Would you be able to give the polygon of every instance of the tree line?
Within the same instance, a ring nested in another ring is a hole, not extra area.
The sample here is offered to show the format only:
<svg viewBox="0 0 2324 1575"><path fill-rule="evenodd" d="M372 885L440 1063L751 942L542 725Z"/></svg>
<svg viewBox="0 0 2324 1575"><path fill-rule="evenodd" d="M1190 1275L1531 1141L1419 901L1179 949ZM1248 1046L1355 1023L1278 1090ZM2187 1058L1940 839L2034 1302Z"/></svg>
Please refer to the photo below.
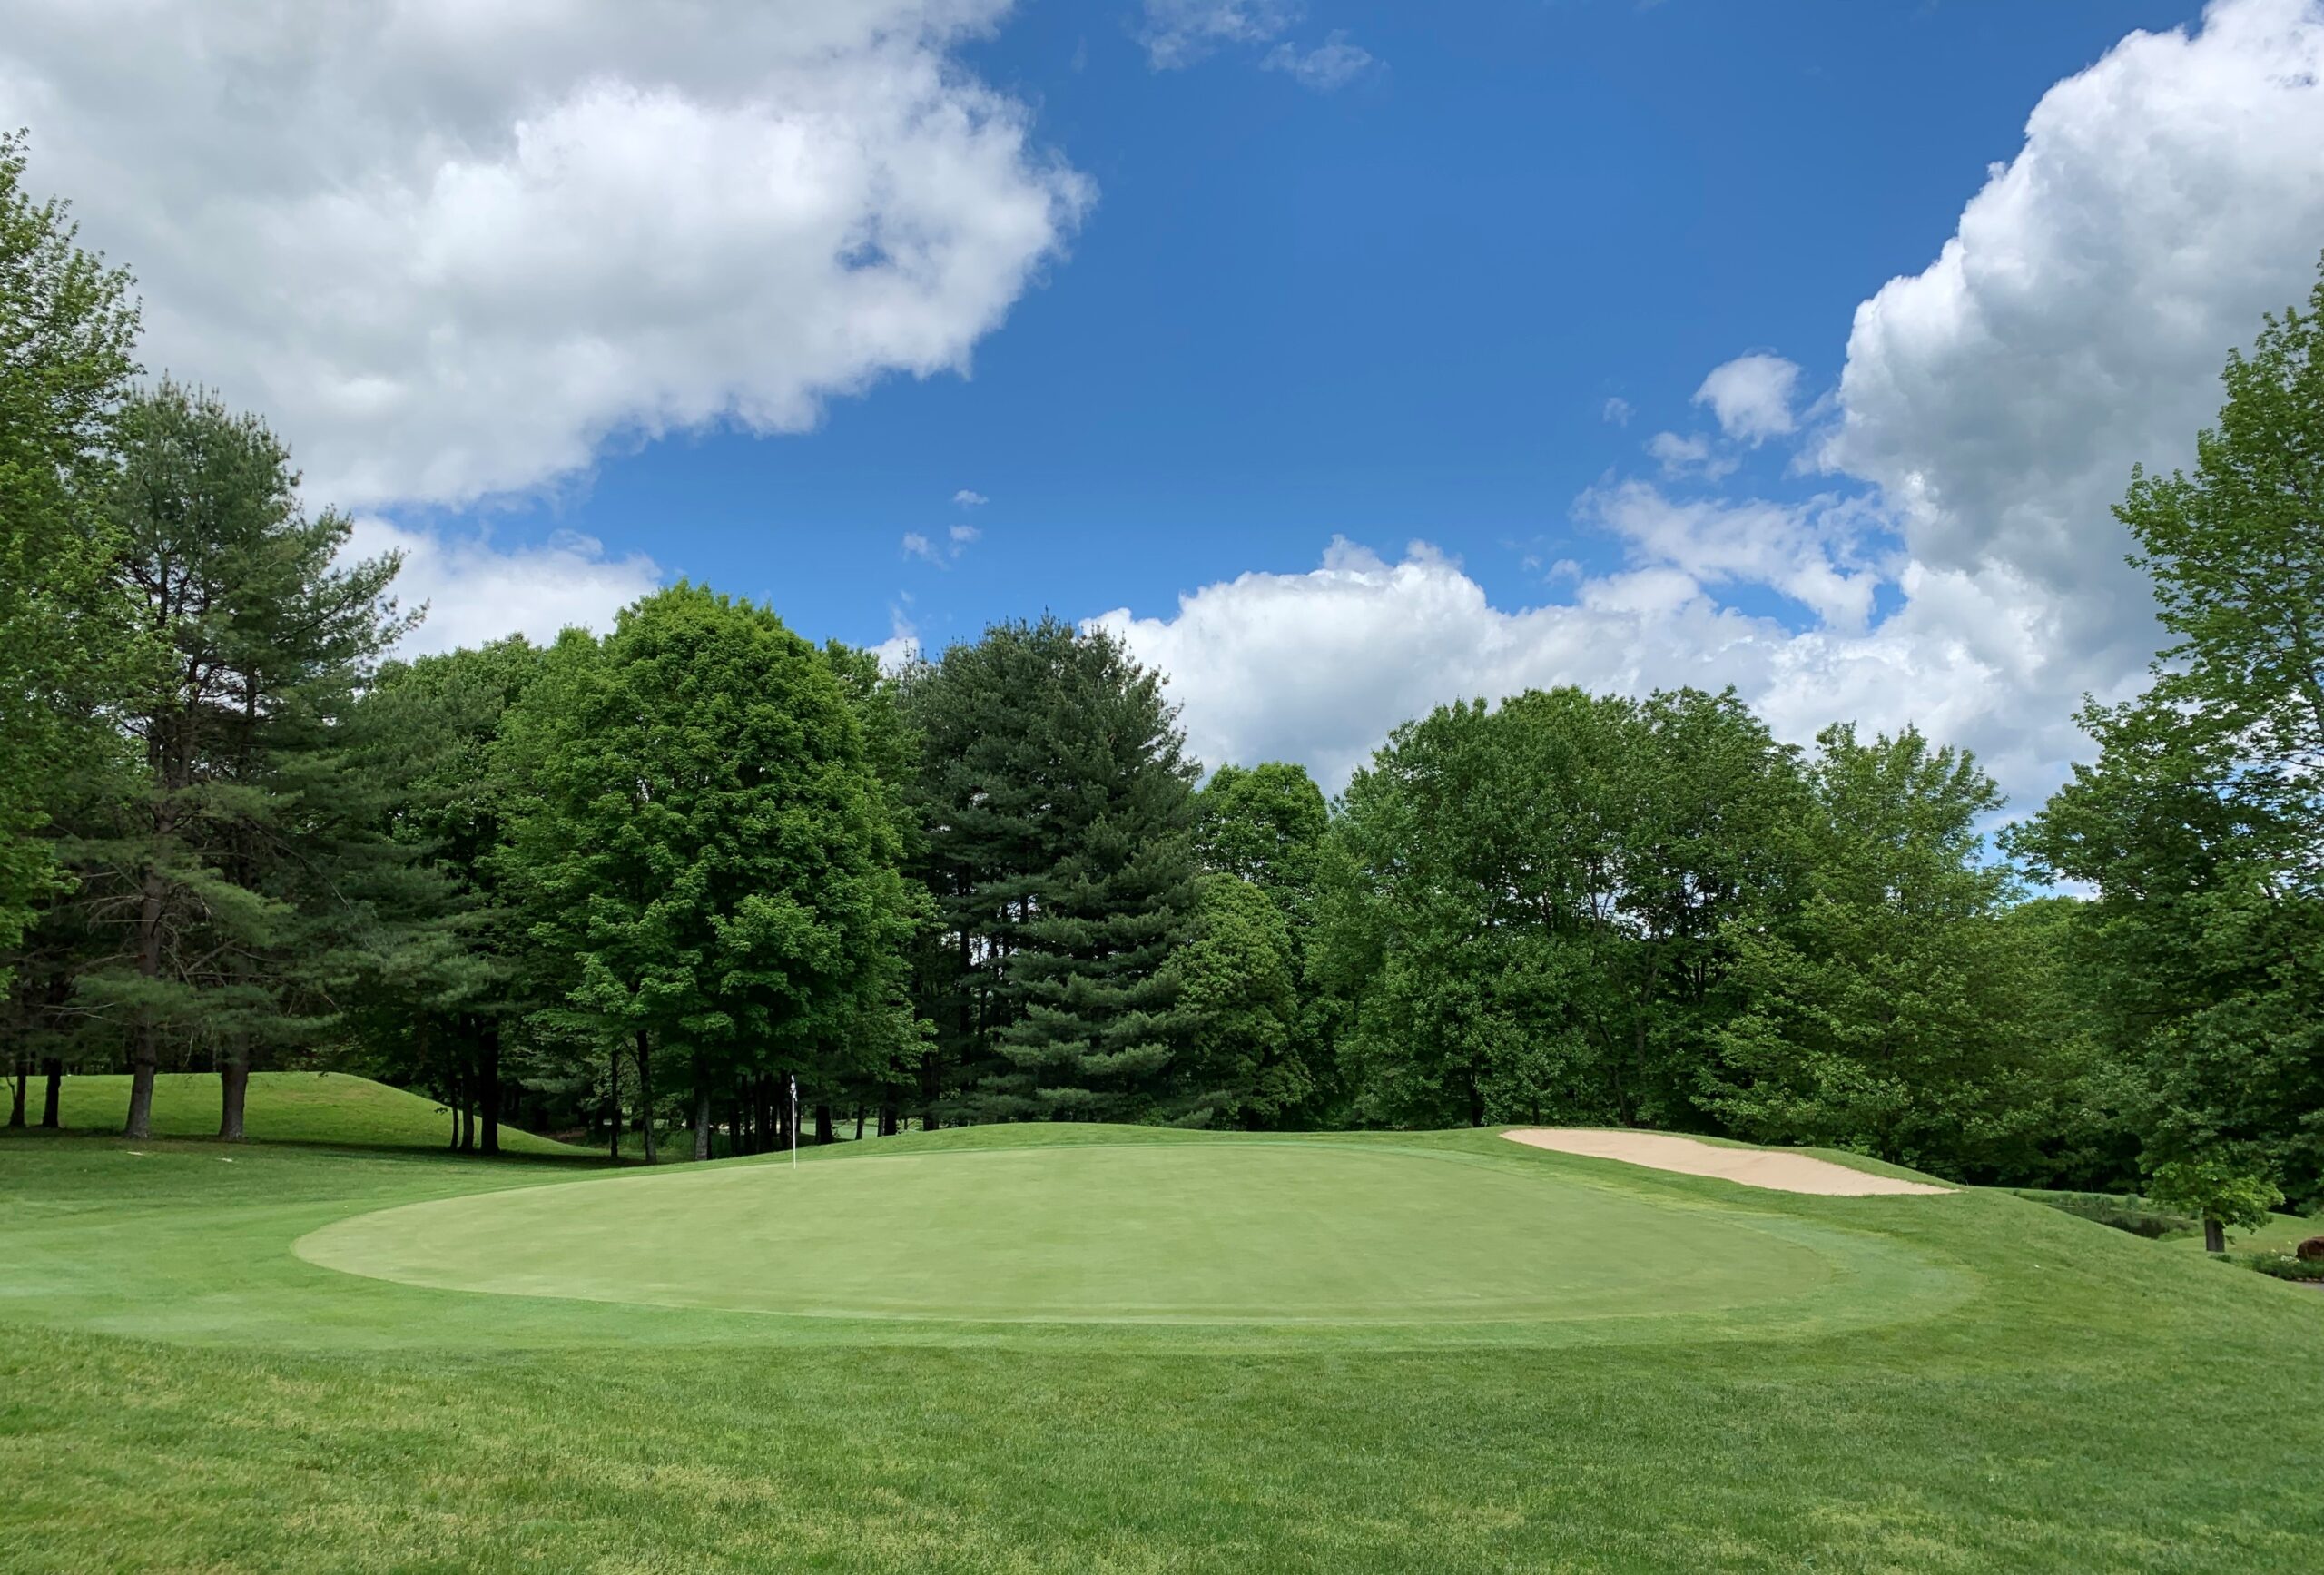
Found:
<svg viewBox="0 0 2324 1575"><path fill-rule="evenodd" d="M1912 731L1870 736L1837 722L1805 749L1783 742L1730 690L1618 697L1561 688L1443 706L1398 728L1334 799L1296 763L1201 766L1188 757L1163 680L1102 631L1016 621L891 674L860 649L805 641L767 607L682 583L626 607L611 628L399 660L395 556L352 559L345 518L303 506L288 451L261 422L184 383L139 381L129 280L78 247L64 208L25 195L22 139L0 142L0 901L14 1122L68 1068L129 1070L124 1131L143 1135L158 1069L216 1070L222 1137L239 1137L251 1067L332 1065L372 1073L445 1100L456 1146L493 1151L504 1119L705 1157L865 1130L1032 1118L1281 1127L1610 1122L1846 1147L1970 1180L2165 1190L2214 1213L2259 1197L2324 1198L2324 284L2228 364L2226 405L2189 473L2135 477L2121 508L2172 638L2140 699L2083 712L2097 757L1995 842L2004 800L1969 753Z"/></svg>

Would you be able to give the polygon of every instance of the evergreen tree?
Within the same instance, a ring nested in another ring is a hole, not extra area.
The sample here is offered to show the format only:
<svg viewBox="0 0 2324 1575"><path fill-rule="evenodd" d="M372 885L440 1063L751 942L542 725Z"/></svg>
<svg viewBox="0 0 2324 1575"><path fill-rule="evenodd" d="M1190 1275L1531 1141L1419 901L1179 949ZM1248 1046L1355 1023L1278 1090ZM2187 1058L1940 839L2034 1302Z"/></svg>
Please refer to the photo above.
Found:
<svg viewBox="0 0 2324 1575"><path fill-rule="evenodd" d="M318 870L332 856L324 843L347 829L330 795L332 733L369 664L404 629L385 593L399 564L392 556L340 567L350 525L339 515L304 516L286 450L255 418L231 415L214 399L167 383L130 401L121 422L123 463L105 494L117 583L165 651L167 664L127 704L127 729L144 756L139 789L105 832L84 843L98 910L126 936L116 962L84 979L83 992L125 1023L133 1082L125 1133L148 1135L153 1079L166 1043L212 1050L222 1075L222 1137L241 1137L242 1094L254 1052L310 1033L295 989L298 966L318 954L317 935L300 933L300 903L334 901Z"/></svg>
<svg viewBox="0 0 2324 1575"><path fill-rule="evenodd" d="M937 1062L929 1090L961 1112L987 1118L1174 1119L1207 1108L1176 1067L1187 1027L1166 962L1191 922L1195 900L1193 774L1157 675L1137 666L1111 637L1048 620L997 626L908 678L905 699L924 750L918 803L928 842L918 871L937 904L937 927L919 956L921 1009L935 1026Z"/></svg>

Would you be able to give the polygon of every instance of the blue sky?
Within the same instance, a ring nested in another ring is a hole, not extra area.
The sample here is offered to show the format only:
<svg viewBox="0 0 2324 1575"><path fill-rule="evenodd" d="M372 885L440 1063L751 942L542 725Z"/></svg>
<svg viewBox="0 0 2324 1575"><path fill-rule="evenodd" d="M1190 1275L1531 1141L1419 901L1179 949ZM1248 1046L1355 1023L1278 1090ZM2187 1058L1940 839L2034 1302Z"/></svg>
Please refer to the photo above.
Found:
<svg viewBox="0 0 2324 1575"><path fill-rule="evenodd" d="M1317 5L1295 37L1343 30L1380 64L1334 93L1313 92L1232 47L1181 69L1156 71L1126 8L1033 4L962 59L1034 107L1039 138L1096 181L1098 200L1069 249L976 349L970 376L890 377L863 397L835 399L811 434L682 436L613 458L551 505L462 511L503 539L577 529L681 573L767 601L810 635L878 642L899 607L937 645L1005 616L1166 611L1180 591L1248 570L1307 570L1336 534L1393 554L1416 536L1440 545L1501 600L1540 594L1527 559L1610 562L1610 544L1571 517L1574 498L1607 473L1649 468L1640 448L1655 430L1689 424L1689 399L1710 366L1758 348L1793 358L1817 389L1837 378L1850 311L1888 278L1925 266L1994 162L2016 152L2028 110L2051 83L2093 63L2132 25L2168 28L2195 14L2189 4L1712 5L1531 2L1465 7L1456 26L1431 8ZM906 554L907 532L940 543L960 524L982 536L942 567ZM1632 407L1627 427L1604 418L1612 398ZM1780 459L1754 468L1782 490Z"/></svg>
<svg viewBox="0 0 2324 1575"><path fill-rule="evenodd" d="M801 631L903 652L1046 611L1103 623L1166 674L1199 759L1297 758L1334 785L1398 723L1445 701L1566 682L1608 691L1734 686L1793 741L1840 718L1973 746L2023 807L2084 750L2073 710L2136 689L2156 643L2151 599L2110 512L2133 466L2184 463L2227 353L2314 281L2324 214L2324 0L1927 1L1561 0L1426 8L1326 0L507 0L301 11L295 27L260 0L18 0L0 44L0 122L33 129L33 180L72 196L86 238L138 271L150 367L200 379L270 419L301 459L310 502L351 511L357 552L403 551L405 595L431 608L413 650L587 624L681 574L770 604Z"/></svg>

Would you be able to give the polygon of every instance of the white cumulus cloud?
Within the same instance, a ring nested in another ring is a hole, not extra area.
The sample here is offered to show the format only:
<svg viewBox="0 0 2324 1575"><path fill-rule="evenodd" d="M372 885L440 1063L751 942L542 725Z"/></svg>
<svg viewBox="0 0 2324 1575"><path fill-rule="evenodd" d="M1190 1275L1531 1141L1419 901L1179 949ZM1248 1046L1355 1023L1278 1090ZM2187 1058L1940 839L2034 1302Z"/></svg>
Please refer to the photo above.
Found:
<svg viewBox="0 0 2324 1575"><path fill-rule="evenodd" d="M2130 36L2034 106L2018 154L1991 172L1935 260L1919 274L1889 281L1856 309L1829 428L1801 437L1839 489L1818 503L1676 502L1644 484L1612 482L1581 499L1576 517L1620 538L1624 568L1575 582L1563 601L1499 607L1459 565L1423 546L1391 563L1340 544L1308 574L1245 576L1187 594L1168 616L1102 615L1146 659L1169 670L1195 751L1207 763L1297 758L1336 784L1394 724L1443 702L1561 682L1631 692L1678 683L1736 686L1794 740L1838 717L1889 728L1907 722L1973 747L2027 808L2083 745L2071 716L2083 693L2113 698L2136 687L2157 639L2148 590L2122 560L2131 543L2111 514L2134 464L2181 466L2218 408L2224 356L2313 283L2324 220L2324 9L2312 0L2217 0L2195 27ZM1736 445L1800 435L1797 367L1756 355L1718 368L1698 394ZM1671 472L1705 478L1725 461L1709 439L1663 434L1653 447ZM1806 615L1774 617L1753 592L1788 597Z"/></svg>
<svg viewBox="0 0 2324 1575"><path fill-rule="evenodd" d="M812 427L822 404L891 374L957 371L1067 241L1094 197L1091 184L1037 143L1027 105L978 80L956 50L996 23L1008 0L411 0L388 6L349 0L15 0L0 30L0 122L30 125L42 184L74 195L86 241L134 267L145 302L144 359L264 413L293 445L318 499L353 506L526 490L585 469L603 445L724 421L765 433Z"/></svg>
<svg viewBox="0 0 2324 1575"><path fill-rule="evenodd" d="M618 609L657 588L664 576L658 565L642 554L609 559L598 540L577 533L559 532L539 546L500 549L487 536L400 527L374 517L356 517L343 556L352 561L399 552L404 560L391 590L405 611L426 606L426 618L399 646L399 655L418 655L476 645L516 633L545 644L569 625L607 631Z"/></svg>
<svg viewBox="0 0 2324 1575"><path fill-rule="evenodd" d="M1754 445L1797 430L1793 402L1800 368L1789 360L1771 354L1752 353L1727 361L1709 373L1692 399L1696 404L1709 405L1727 437Z"/></svg>

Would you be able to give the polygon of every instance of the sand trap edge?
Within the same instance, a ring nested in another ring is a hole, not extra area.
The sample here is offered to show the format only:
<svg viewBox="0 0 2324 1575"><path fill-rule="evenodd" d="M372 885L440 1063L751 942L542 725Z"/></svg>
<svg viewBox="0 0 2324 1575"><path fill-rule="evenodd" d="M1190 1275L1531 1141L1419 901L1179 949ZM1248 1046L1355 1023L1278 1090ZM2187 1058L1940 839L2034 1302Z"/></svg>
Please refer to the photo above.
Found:
<svg viewBox="0 0 2324 1575"><path fill-rule="evenodd" d="M1677 1135L1610 1129L1565 1128L1521 1128L1503 1132L1503 1137L1530 1147L1583 1157L1610 1159L1659 1170L1718 1178L1763 1189L1838 1196L1950 1193L1951 1188L1864 1172L1805 1154L1719 1147Z"/></svg>

